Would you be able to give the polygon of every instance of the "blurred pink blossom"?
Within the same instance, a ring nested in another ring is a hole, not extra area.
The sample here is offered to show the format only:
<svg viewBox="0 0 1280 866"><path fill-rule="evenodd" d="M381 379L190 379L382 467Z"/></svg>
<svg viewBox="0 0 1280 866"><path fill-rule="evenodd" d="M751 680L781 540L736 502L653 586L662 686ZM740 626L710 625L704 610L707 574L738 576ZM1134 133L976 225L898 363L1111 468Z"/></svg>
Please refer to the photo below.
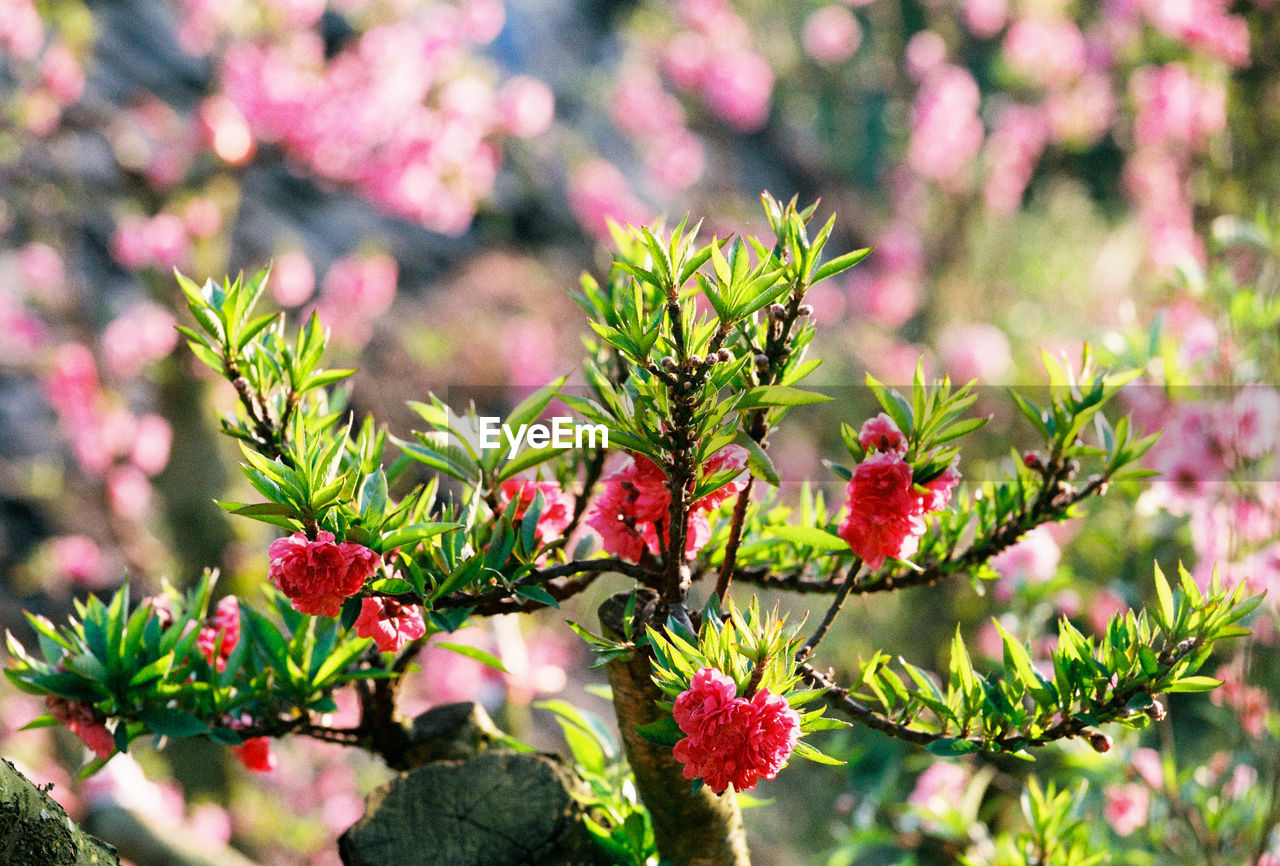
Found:
<svg viewBox="0 0 1280 866"><path fill-rule="evenodd" d="M993 37L1003 29L1008 16L1008 0L964 0L964 20L969 29L975 36L985 39Z"/></svg>
<svg viewBox="0 0 1280 866"><path fill-rule="evenodd" d="M635 136L653 136L683 127L684 112L677 98L666 91L656 73L648 67L636 66L627 68L614 88L610 102L610 112L615 124L622 131Z"/></svg>
<svg viewBox="0 0 1280 866"><path fill-rule="evenodd" d="M310 261L304 253L298 250L290 250L278 255L272 265L271 277L269 282L272 295L281 306L288 307L299 306L311 297L315 288L315 273Z"/></svg>
<svg viewBox="0 0 1280 866"><path fill-rule="evenodd" d="M540 80L527 76L514 76L503 85L497 95L497 110L502 126L507 133L523 139L540 135L550 128L554 120L555 104L554 96L550 88Z"/></svg>
<svg viewBox="0 0 1280 866"><path fill-rule="evenodd" d="M1088 607L1088 615L1091 628L1095 634L1104 634L1110 618L1128 609L1128 605L1124 598L1114 591L1108 589L1104 589L1094 594Z"/></svg>
<svg viewBox="0 0 1280 866"><path fill-rule="evenodd" d="M705 167L705 156L701 139L687 129L677 128L654 138L649 145L645 156L646 174L658 188L668 195L675 195L689 188L702 177Z"/></svg>
<svg viewBox="0 0 1280 866"><path fill-rule="evenodd" d="M916 96L911 115L912 128L907 157L909 165L922 176L937 181L963 185L962 175L976 155L983 141L983 126L977 114L980 102L979 89L971 74L961 66L944 64L929 74Z"/></svg>
<svg viewBox="0 0 1280 866"><path fill-rule="evenodd" d="M836 64L848 59L855 53L861 42L861 28L852 13L842 6L828 5L819 8L808 16L804 23L802 33L802 43L806 52L815 62L826 65Z"/></svg>
<svg viewBox="0 0 1280 866"><path fill-rule="evenodd" d="M112 321L104 330L100 338L105 368L112 376L125 380L135 378L147 364L165 357L176 347L179 335L176 329L176 318L166 309L149 301L136 305Z"/></svg>
<svg viewBox="0 0 1280 866"><path fill-rule="evenodd" d="M107 477L108 500L112 510L120 516L133 520L140 520L144 517L151 502L152 489L145 474L135 466L120 465L111 469Z"/></svg>
<svg viewBox="0 0 1280 866"><path fill-rule="evenodd" d="M44 42L44 27L32 0L4 0L0 7L0 48L5 48L16 60L33 60L39 52Z"/></svg>
<svg viewBox="0 0 1280 866"><path fill-rule="evenodd" d="M1224 0L1141 0L1141 7L1155 28L1193 47L1201 48L1238 68L1248 65L1250 57L1249 32L1245 18L1228 14L1228 3Z"/></svg>
<svg viewBox="0 0 1280 866"><path fill-rule="evenodd" d="M919 280L915 275L906 272L882 271L878 272L855 272L848 282L849 304L854 314L862 313L882 327L895 328L905 323L919 308L923 296Z"/></svg>
<svg viewBox="0 0 1280 866"><path fill-rule="evenodd" d="M1211 137L1223 131L1226 124L1226 93L1223 83L1203 81L1194 76L1186 66L1180 63L1169 63L1159 67L1145 66L1135 70L1130 80L1130 91L1136 107L1134 134L1139 146L1166 146L1202 149Z"/></svg>
<svg viewBox="0 0 1280 866"><path fill-rule="evenodd" d="M1245 459L1259 459L1280 449L1280 391L1272 387L1262 386L1244 386L1234 399L1231 408L1231 441L1238 454Z"/></svg>
<svg viewBox="0 0 1280 866"><path fill-rule="evenodd" d="M104 581L109 579L106 573L104 558L98 544L91 538L84 535L70 535L51 539L48 543L54 570L61 576L79 586L96 588L102 586Z"/></svg>
<svg viewBox="0 0 1280 866"><path fill-rule="evenodd" d="M371 323L390 308L394 300L397 286L398 266L394 258L384 253L369 256L340 258L332 264L324 279L317 310L321 319L337 339L355 345L364 345L372 334Z"/></svg>
<svg viewBox="0 0 1280 866"><path fill-rule="evenodd" d="M990 565L1005 578L1036 583L1047 581L1056 573L1061 556L1061 550L1051 534L1042 527L1036 527L1023 536L1019 541L990 560Z"/></svg>
<svg viewBox="0 0 1280 866"><path fill-rule="evenodd" d="M1013 366L1010 344L1003 331L988 323L948 322L937 337L937 345L942 365L955 382L965 382L973 380L988 384L998 383L1011 373Z"/></svg>
<svg viewBox="0 0 1280 866"><path fill-rule="evenodd" d="M1047 135L1045 117L1039 109L1023 105L1010 105L1003 109L997 117L994 129L987 142L986 151L990 172L983 191L986 208L998 213L1012 213L1020 208L1025 190L1043 151Z"/></svg>
<svg viewBox="0 0 1280 866"><path fill-rule="evenodd" d="M1108 787L1104 792L1105 800L1103 814L1105 819L1117 835L1124 837L1131 835L1140 828L1146 825L1150 803L1149 788L1135 783L1128 783L1121 785Z"/></svg>
<svg viewBox="0 0 1280 866"><path fill-rule="evenodd" d="M936 811L943 808L949 809L961 802L968 787L971 776L970 772L964 765L943 761L937 761L932 764L917 777L914 788L907 798L908 804Z"/></svg>
<svg viewBox="0 0 1280 866"><path fill-rule="evenodd" d="M1083 36L1074 22L1066 18L1032 15L1016 20L1006 33L1003 45L1005 54L1011 68L1031 83L1042 88L1061 87L1071 83L1084 71L1086 63L1086 44Z"/></svg>
<svg viewBox="0 0 1280 866"><path fill-rule="evenodd" d="M1154 790L1160 790L1164 784L1164 774L1163 761L1159 753L1154 749L1142 747L1134 750L1131 757L1131 764L1146 784Z"/></svg>
<svg viewBox="0 0 1280 866"><path fill-rule="evenodd" d="M774 80L772 69L760 55L746 49L736 49L718 54L702 79L701 86L703 96L709 109L736 129L743 132L754 132L763 126L768 117Z"/></svg>
<svg viewBox="0 0 1280 866"><path fill-rule="evenodd" d="M1052 136L1057 141L1080 147L1094 143L1110 129L1115 119L1116 100L1112 91L1112 81L1110 76L1097 72L1087 72L1068 88L1051 92L1044 101L1044 109Z"/></svg>
<svg viewBox="0 0 1280 866"><path fill-rule="evenodd" d="M41 59L40 72L42 83L60 106L69 106L79 99L84 89L85 79L83 70L79 62L66 45L60 42L56 42L49 45Z"/></svg>
<svg viewBox="0 0 1280 866"><path fill-rule="evenodd" d="M168 463L172 441L172 428L166 419L158 415L148 414L138 419L133 446L130 452L130 461L148 476L158 475Z"/></svg>
<svg viewBox="0 0 1280 866"><path fill-rule="evenodd" d="M595 159L574 170L569 180L569 201L572 212L587 232L598 239L608 238L607 220L611 219L620 224L642 224L650 215L649 209L635 197L628 182L615 165L602 159Z"/></svg>
<svg viewBox="0 0 1280 866"><path fill-rule="evenodd" d="M62 288L66 278L65 265L61 253L47 244L39 242L25 244L18 252L19 273L31 291L38 296L47 294Z"/></svg>
<svg viewBox="0 0 1280 866"><path fill-rule="evenodd" d="M502 30L505 22L505 10L502 0L462 0L459 7L463 30L467 38L476 45L484 45L493 41Z"/></svg>
<svg viewBox="0 0 1280 866"><path fill-rule="evenodd" d="M947 46L942 36L935 31L926 29L920 31L911 37L905 48L906 66L912 78L918 82L922 82L934 71L946 62L947 54Z"/></svg>

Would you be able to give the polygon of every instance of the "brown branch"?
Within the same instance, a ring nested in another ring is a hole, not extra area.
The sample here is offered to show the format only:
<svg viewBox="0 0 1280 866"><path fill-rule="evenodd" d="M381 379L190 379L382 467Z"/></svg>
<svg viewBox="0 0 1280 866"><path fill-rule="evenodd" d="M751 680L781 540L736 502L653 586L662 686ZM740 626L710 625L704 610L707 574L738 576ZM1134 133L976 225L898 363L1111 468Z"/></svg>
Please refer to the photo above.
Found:
<svg viewBox="0 0 1280 866"><path fill-rule="evenodd" d="M604 573L620 573L648 585L654 584L657 574L647 568L615 558L579 560L534 571L515 581L508 587L498 587L476 594L458 593L447 595L431 603L433 609L452 609L473 607L475 614L486 616L519 611L530 611L548 606L544 603L514 596L515 588L527 586L540 586L559 602L582 592Z"/></svg>
<svg viewBox="0 0 1280 866"><path fill-rule="evenodd" d="M1075 715L1066 718L1034 737L1015 733L997 737L967 736L956 738L942 732L923 730L911 727L909 723L896 722L856 700L849 690L836 684L832 679L816 670L812 665L805 663L798 668L800 674L814 687L827 690L826 699L831 706L866 726L902 740L923 746L943 740L963 739L986 751L1018 751L1030 747L1040 747L1058 740L1073 738L1085 734L1088 728L1115 720L1126 711L1130 701L1142 694L1150 695L1149 683L1159 679L1131 684L1128 688L1114 690L1110 700L1088 711L1089 721ZM1166 670L1170 669L1204 644L1201 638L1190 638L1162 650L1158 658L1160 666Z"/></svg>

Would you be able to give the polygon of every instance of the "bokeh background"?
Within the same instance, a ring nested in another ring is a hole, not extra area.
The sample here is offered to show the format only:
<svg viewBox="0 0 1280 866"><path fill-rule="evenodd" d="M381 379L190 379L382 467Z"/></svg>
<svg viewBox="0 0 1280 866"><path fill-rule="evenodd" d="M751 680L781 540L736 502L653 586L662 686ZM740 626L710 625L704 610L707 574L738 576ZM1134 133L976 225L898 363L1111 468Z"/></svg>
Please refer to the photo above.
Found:
<svg viewBox="0 0 1280 866"><path fill-rule="evenodd" d="M878 648L936 667L955 622L994 660L1000 656L992 616L1020 634L1043 634L1063 614L1087 631L1148 594L1151 560L1280 590L1280 503L1274 459L1280 432L1276 337L1280 170L1280 8L1263 0L836 0L458 0L0 0L0 621L25 639L23 608L59 618L75 597L130 581L148 591L221 568L221 588L251 599L267 572L262 528L229 521L213 499L243 499L234 450L215 431L234 394L199 371L172 327L184 321L173 267L202 279L273 264L269 301L295 321L316 311L332 332L337 364L358 366L350 404L404 436L413 424L402 403L430 393L500 404L575 368L586 323L568 295L582 272L608 265L608 221L702 219L704 236L764 231L761 190L839 215L831 249L876 248L863 265L811 293L824 365L814 379L840 400L798 419L776 440L776 460L787 482L808 478L839 496L838 478L824 469L839 421L861 422L863 374L904 386L915 368L981 383L992 426L961 466L972 479L991 477L1021 435L998 386L1043 384L1040 350L1077 356L1086 340L1104 357L1145 369L1127 404L1143 427L1169 431L1148 462L1164 479L1115 491L1086 518L1038 532L996 563L999 578L855 603L826 647L836 668ZM1211 696L1172 701L1171 721L1122 737L1108 756L1067 745L1032 765L941 761L855 729L827 742L846 767L795 767L756 792L770 804L746 812L758 863L948 863L989 854L992 837L1018 824L1018 796L1028 773L1077 785L1096 846L1122 863L1275 864L1280 819L1275 602L1268 602L1243 640L1210 664L1228 684ZM362 813L362 795L387 776L375 762L323 743L282 743L278 770L256 777L206 742L119 756L90 781L74 782L83 749L60 730L17 731L43 708L6 686L0 706L0 749L82 819L111 803L148 816L156 833L235 847L258 864L337 864L334 839ZM565 614L488 622L461 634L505 661L506 677L455 654L427 651L405 710L461 699L480 699L509 731L546 749L562 749L557 726L536 701L558 696L608 718L582 645L562 620L590 618L591 599Z"/></svg>

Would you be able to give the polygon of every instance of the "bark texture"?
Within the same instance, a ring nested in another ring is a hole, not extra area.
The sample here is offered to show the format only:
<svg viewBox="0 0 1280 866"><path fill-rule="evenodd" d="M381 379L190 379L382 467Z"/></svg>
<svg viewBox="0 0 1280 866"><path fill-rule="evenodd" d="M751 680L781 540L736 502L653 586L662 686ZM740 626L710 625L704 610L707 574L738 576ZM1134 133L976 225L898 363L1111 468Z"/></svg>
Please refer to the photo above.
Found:
<svg viewBox="0 0 1280 866"><path fill-rule="evenodd" d="M662 858L678 866L750 866L750 858L737 797L731 789L718 796L705 787L690 796L691 783L683 777L682 766L673 756L671 748L650 742L637 733L637 727L661 719L665 713L655 702L667 698L652 682L649 653L639 651L630 658L611 661L607 667L617 717L626 755L635 776L638 793L651 813L657 845ZM614 595L601 606L599 615L605 634L622 635L622 618L629 594ZM636 605L642 618L646 607L652 608L653 597Z"/></svg>
<svg viewBox="0 0 1280 866"><path fill-rule="evenodd" d="M0 760L0 862L9 866L119 866L119 859L111 846L85 833L73 823L59 804L20 773L6 760Z"/></svg>
<svg viewBox="0 0 1280 866"><path fill-rule="evenodd" d="M339 851L346 866L555 866L584 866L595 863L594 843L581 820L581 810L574 795L581 782L556 759L544 755L493 750L463 761L443 761L409 772L374 791L369 797L365 816L339 839Z"/></svg>

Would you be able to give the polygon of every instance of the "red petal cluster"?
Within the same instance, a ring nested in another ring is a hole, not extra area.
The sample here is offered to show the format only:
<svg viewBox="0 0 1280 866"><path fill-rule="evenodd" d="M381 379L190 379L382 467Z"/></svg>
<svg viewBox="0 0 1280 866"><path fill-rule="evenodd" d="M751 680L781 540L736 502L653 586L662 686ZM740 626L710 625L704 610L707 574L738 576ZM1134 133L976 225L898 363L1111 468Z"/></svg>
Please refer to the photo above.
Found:
<svg viewBox="0 0 1280 866"><path fill-rule="evenodd" d="M250 771L259 773L268 772L275 769L277 765L276 759L270 748L270 743L267 737L254 737L246 740L239 746L232 747L244 766Z"/></svg>
<svg viewBox="0 0 1280 866"><path fill-rule="evenodd" d="M396 600L382 597L367 597L362 600L361 612L354 625L357 635L364 638L373 638L381 652L397 652L411 641L423 637L426 631L422 612L415 606L402 604Z"/></svg>
<svg viewBox="0 0 1280 866"><path fill-rule="evenodd" d="M46 707L52 716L61 723L77 737L100 759L107 760L112 756L115 750L114 736L106 727L102 718L98 716L90 704L80 701L70 701L54 695L48 695L45 701Z"/></svg>
<svg viewBox="0 0 1280 866"><path fill-rule="evenodd" d="M631 561L638 561L646 550L660 556L668 541L667 526L671 499L666 477L660 468L644 456L636 455L603 480L604 490L594 503L585 523L600 532L604 550ZM710 538L710 525L706 513L718 507L725 500L739 493L746 485L747 451L739 446L729 445L713 454L702 468L701 477L708 477L730 468L738 468L743 474L694 503L686 534L685 557L693 558Z"/></svg>
<svg viewBox="0 0 1280 866"><path fill-rule="evenodd" d="M499 498L500 508L503 512L511 501L516 501L515 520L521 520L539 492L543 495L544 507L539 517L535 535L540 546L559 537L572 521L574 498L562 490L559 484L553 481L536 481L526 478L513 478L501 483Z"/></svg>
<svg viewBox="0 0 1280 866"><path fill-rule="evenodd" d="M333 532L321 531L315 541L311 541L301 532L274 541L269 548L270 565L269 576L283 593L291 599L294 609L302 613L332 617L338 615L344 600L360 590L365 580L373 574L379 561L379 555L367 547L351 542L335 543Z"/></svg>
<svg viewBox="0 0 1280 866"><path fill-rule="evenodd" d="M907 449L907 440L895 422L885 413L879 413L876 417L866 421L859 432L859 441L863 448L869 451L874 450L885 452L891 452L905 453Z"/></svg>
<svg viewBox="0 0 1280 866"><path fill-rule="evenodd" d="M197 644L207 660L219 672L225 670L227 660L239 641L241 625L239 608L237 599L233 594L223 598L216 607L214 616L202 627L197 637Z"/></svg>
<svg viewBox="0 0 1280 866"><path fill-rule="evenodd" d="M752 790L760 778L772 779L787 762L800 736L800 717L784 698L761 688L751 699L737 697L735 681L714 668L702 668L695 675L688 690L678 696L672 713L679 727L687 736L675 745L672 755L684 764L683 775L688 779L699 778L718 795L731 784L739 791Z"/></svg>
<svg viewBox="0 0 1280 866"><path fill-rule="evenodd" d="M936 478L919 487L913 484L913 470L901 455L906 449L906 440L890 418L882 413L864 424L859 439L861 444L873 452L856 467L846 489L848 513L839 529L839 534L870 569L879 568L888 557L905 558L917 551L919 538L925 530L924 515L943 508L950 502L953 490L961 476L954 463Z"/></svg>

